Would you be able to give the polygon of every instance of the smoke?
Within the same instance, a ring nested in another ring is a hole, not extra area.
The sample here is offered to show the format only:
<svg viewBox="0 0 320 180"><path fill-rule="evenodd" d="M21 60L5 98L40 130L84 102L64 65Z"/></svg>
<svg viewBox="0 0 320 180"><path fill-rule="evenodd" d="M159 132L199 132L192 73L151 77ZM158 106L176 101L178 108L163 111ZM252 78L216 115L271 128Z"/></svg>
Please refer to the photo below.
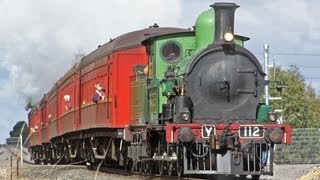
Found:
<svg viewBox="0 0 320 180"><path fill-rule="evenodd" d="M61 0L50 0L46 1L38 0L29 1L7 0L2 0L0 3L0 22L1 26L0 33L0 67L8 71L8 81L5 85L13 89L6 91L27 105L33 105L43 97L44 93L46 93L60 77L63 73L86 54L95 49L98 44L104 44L109 38L113 38L127 32L147 27L155 22L165 26L178 26L181 12L180 7L180 1L160 0L155 1L143 0L138 1L122 0L111 0L107 1L101 0L91 1L71 0L67 1Z"/></svg>
<svg viewBox="0 0 320 180"><path fill-rule="evenodd" d="M31 98L27 98L26 103L27 101L26 107L25 105L25 110L28 111L34 107L35 106L34 103L33 103Z"/></svg>

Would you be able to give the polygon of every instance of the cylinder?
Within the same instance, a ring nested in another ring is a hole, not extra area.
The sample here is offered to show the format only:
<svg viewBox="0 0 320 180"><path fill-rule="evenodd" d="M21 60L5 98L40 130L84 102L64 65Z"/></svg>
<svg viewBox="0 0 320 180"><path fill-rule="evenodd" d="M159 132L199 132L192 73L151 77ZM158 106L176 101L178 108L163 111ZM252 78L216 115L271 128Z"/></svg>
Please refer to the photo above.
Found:
<svg viewBox="0 0 320 180"><path fill-rule="evenodd" d="M178 121L185 123L189 123L191 119L191 111L190 111L192 107L192 102L189 96L179 96L175 98L175 120ZM190 118L184 119L187 118L182 116L187 116Z"/></svg>
<svg viewBox="0 0 320 180"><path fill-rule="evenodd" d="M189 96L179 96L175 98L175 111L176 113L181 112L185 112L187 108L188 112L190 108L191 110L192 106L192 102Z"/></svg>

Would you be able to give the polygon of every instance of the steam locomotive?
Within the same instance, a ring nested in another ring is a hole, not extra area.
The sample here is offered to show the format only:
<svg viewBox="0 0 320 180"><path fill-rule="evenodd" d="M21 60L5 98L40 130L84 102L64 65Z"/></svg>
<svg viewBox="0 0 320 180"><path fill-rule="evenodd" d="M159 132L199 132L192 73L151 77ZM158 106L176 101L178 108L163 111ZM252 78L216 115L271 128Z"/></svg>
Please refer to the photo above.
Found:
<svg viewBox="0 0 320 180"><path fill-rule="evenodd" d="M291 144L291 128L288 124L280 125L276 123L277 117L271 106L260 103L265 83L264 78L265 74L256 58L251 52L244 48L244 42L250 38L234 34L234 13L239 6L233 3L215 3L210 10L205 11L199 15L194 29L166 28L154 24L148 28L124 34L99 47L82 59L57 81L55 85L29 113L29 126L32 134L29 142L33 160L37 163L68 163L86 160L88 166L94 166L101 162L106 166L115 166L144 173L150 173L182 176L195 175L214 175L218 174L244 176L250 175L254 178L273 174L273 149L275 144ZM96 92L98 99L92 99Z"/></svg>

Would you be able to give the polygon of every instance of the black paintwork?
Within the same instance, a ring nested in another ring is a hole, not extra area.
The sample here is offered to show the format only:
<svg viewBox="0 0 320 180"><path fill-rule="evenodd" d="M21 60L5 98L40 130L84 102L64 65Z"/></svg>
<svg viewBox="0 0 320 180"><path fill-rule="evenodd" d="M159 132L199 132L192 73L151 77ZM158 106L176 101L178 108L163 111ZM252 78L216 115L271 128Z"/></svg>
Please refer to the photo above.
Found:
<svg viewBox="0 0 320 180"><path fill-rule="evenodd" d="M216 44L210 46L204 50L191 61L187 68L186 85L188 91L194 105L194 109L193 118L197 120L241 120L256 119L256 108L259 102L259 98L263 90L263 81L264 73L257 59L248 50L235 44L233 53L226 50L222 44Z"/></svg>
<svg viewBox="0 0 320 180"><path fill-rule="evenodd" d="M217 43L224 42L223 37L224 33L227 32L234 34L234 15L236 8L240 7L234 3L216 3L213 5L210 6L213 7L215 12L215 34L214 43Z"/></svg>

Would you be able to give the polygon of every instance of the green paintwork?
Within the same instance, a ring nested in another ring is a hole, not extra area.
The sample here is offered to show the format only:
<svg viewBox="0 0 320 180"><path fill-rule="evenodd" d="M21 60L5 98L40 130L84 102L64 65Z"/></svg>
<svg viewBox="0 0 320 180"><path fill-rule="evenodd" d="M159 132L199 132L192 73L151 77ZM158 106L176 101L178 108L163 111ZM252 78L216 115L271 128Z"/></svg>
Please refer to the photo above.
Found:
<svg viewBox="0 0 320 180"><path fill-rule="evenodd" d="M261 124L268 122L268 114L271 110L273 108L269 105L261 104L258 106L258 110L257 121L260 125Z"/></svg>
<svg viewBox="0 0 320 180"><path fill-rule="evenodd" d="M174 94L173 88L175 84L173 83L175 82L169 81L165 81L161 84L163 84L163 89L164 89L162 93L163 96L170 96Z"/></svg>
<svg viewBox="0 0 320 180"><path fill-rule="evenodd" d="M164 74L167 69L168 65L176 65L176 66L182 62L180 61L185 61L187 57L189 57L194 53L195 47L195 37L192 35L188 34L180 34L176 35L170 35L161 37L156 41L154 43L154 57L155 61L154 65L156 69L154 70L157 70L153 72L156 78L160 80L164 79ZM161 48L167 41L174 41L180 44L180 45L182 49L181 53L180 58L176 60L173 62L169 62L161 57Z"/></svg>
<svg viewBox="0 0 320 180"><path fill-rule="evenodd" d="M196 51L198 52L204 49L205 48L214 41L215 27L215 14L213 9L211 9L206 11L205 11L198 16L195 27L196 43ZM241 46L244 46L244 42L241 40L236 38L235 41L235 43Z"/></svg>
<svg viewBox="0 0 320 180"><path fill-rule="evenodd" d="M152 81L154 86L158 86L158 107L157 109L159 113L162 113L162 104L166 103L167 99L166 96L162 96L162 92L167 92L171 87L171 91L174 84L166 83L162 83L162 84L159 82L165 78L165 70L166 72L168 66L172 65L179 66L180 68L180 72L184 72L185 67L188 62L189 58L194 54L195 48L195 38L193 34L188 33L186 34L179 34L163 36L156 40L151 47L151 53L153 60L153 76L152 74L153 79ZM162 57L161 54L161 48L167 41L174 41L180 44L181 48L181 53L180 58L172 62L169 62Z"/></svg>
<svg viewBox="0 0 320 180"><path fill-rule="evenodd" d="M200 50L205 48L210 44L213 42L214 38L215 29L215 25L214 16L215 16L213 8L209 10L205 11L199 15L196 21L195 27L196 33L195 31L196 37L196 46L197 50Z"/></svg>
<svg viewBox="0 0 320 180"><path fill-rule="evenodd" d="M235 43L243 47L244 47L244 41L240 40L236 38L235 41Z"/></svg>

